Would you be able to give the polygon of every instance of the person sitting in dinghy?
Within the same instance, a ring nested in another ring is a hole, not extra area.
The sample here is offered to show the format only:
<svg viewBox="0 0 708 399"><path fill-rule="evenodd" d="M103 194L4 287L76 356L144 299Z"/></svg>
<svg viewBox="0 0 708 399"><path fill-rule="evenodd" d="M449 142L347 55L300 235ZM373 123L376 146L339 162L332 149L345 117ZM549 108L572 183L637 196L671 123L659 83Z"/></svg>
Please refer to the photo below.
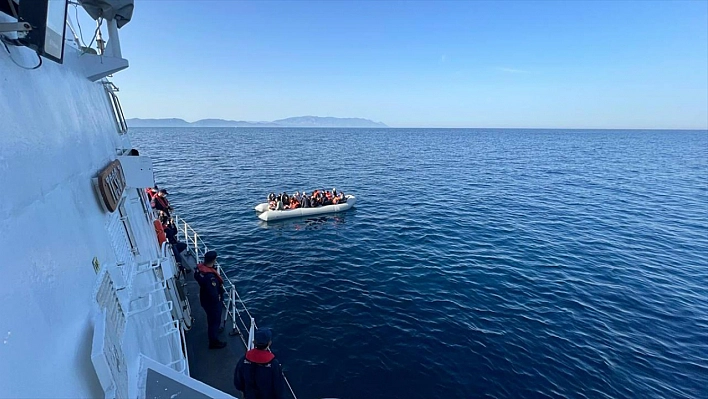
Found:
<svg viewBox="0 0 708 399"><path fill-rule="evenodd" d="M285 199L286 194L284 193L278 194L277 196L273 193L270 194L268 198L269 198L269 210L284 210L286 207L287 203Z"/></svg>
<svg viewBox="0 0 708 399"><path fill-rule="evenodd" d="M331 201L329 196L328 198L328 192L323 190L320 194L320 202L322 206L326 206L331 204ZM331 197L331 194L329 194L330 195Z"/></svg>
<svg viewBox="0 0 708 399"><path fill-rule="evenodd" d="M268 204L269 210L274 210L276 206L276 196L272 191L268 196Z"/></svg>
<svg viewBox="0 0 708 399"><path fill-rule="evenodd" d="M320 199L317 191L314 191L310 198L311 202L311 207L315 208L320 206Z"/></svg>
<svg viewBox="0 0 708 399"><path fill-rule="evenodd" d="M301 207L304 208L310 208L311 206L310 200L306 193L304 191L301 200Z"/></svg>

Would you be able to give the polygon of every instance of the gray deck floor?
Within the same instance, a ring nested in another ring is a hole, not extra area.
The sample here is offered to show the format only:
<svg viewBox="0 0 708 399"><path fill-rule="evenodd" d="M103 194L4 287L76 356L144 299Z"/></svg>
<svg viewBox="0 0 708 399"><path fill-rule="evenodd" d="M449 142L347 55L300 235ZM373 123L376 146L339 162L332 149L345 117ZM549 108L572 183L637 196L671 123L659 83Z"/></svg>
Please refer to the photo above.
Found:
<svg viewBox="0 0 708 399"><path fill-rule="evenodd" d="M233 376L235 367L238 361L245 353L245 348L240 336L229 335L232 324L228 321L225 329L220 335L220 339L227 342L227 347L220 349L208 349L208 342L206 314L199 302L199 287L194 278L194 271L196 267L196 261L194 256L186 250L183 254L184 265L193 271L183 277L184 286L191 308L193 320L192 328L186 333L186 339L191 377L203 382L215 388L239 398L241 397L240 392L236 390L233 384Z"/></svg>

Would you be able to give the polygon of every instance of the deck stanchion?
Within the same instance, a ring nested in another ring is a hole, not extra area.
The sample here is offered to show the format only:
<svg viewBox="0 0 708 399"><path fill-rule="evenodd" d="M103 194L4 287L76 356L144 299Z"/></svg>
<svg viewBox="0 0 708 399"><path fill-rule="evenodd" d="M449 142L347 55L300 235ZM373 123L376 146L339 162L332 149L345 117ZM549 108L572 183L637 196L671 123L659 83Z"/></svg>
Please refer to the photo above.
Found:
<svg viewBox="0 0 708 399"><path fill-rule="evenodd" d="M231 297L232 319L232 331L231 335L235 335L240 334L240 331L237 331L236 316L236 304L235 287L233 287L230 293Z"/></svg>
<svg viewBox="0 0 708 399"><path fill-rule="evenodd" d="M194 238L195 254L197 257L197 263L199 260L199 252L198 254L199 249L197 241L197 234L195 230L194 234Z"/></svg>
<svg viewBox="0 0 708 399"><path fill-rule="evenodd" d="M250 319L250 324L249 335L247 345L247 351L253 349L253 345L255 330L255 320L252 316Z"/></svg>

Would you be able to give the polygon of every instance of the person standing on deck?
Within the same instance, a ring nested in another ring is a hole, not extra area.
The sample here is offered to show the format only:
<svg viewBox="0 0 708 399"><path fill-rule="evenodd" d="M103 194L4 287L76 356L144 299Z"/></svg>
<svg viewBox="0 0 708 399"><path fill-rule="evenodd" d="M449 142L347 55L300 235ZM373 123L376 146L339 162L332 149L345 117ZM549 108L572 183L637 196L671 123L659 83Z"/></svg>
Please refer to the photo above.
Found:
<svg viewBox="0 0 708 399"><path fill-rule="evenodd" d="M168 201L167 197L167 190L161 188L153 198L151 202L152 208L157 210L165 214L169 219L170 213L173 210Z"/></svg>
<svg viewBox="0 0 708 399"><path fill-rule="evenodd" d="M244 393L244 399L285 399L284 379L281 365L275 358L274 354L268 350L272 342L272 331L268 328L261 328L256 331L254 335L254 342L255 348L247 352L239 361L236 366L234 374L234 384L236 389Z"/></svg>
<svg viewBox="0 0 708 399"><path fill-rule="evenodd" d="M209 345L209 349L219 349L226 346L226 342L220 341L218 338L221 322L222 308L222 296L224 292L223 281L215 267L217 255L216 251L208 251L204 256L204 262L199 264L195 272L194 276L200 287L200 303L207 315Z"/></svg>

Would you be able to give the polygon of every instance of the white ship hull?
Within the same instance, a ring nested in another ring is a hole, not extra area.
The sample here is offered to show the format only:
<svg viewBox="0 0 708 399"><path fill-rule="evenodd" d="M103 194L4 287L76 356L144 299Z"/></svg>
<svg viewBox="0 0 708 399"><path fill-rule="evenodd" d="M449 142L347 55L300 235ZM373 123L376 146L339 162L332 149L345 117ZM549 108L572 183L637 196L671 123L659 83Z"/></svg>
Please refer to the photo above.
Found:
<svg viewBox="0 0 708 399"><path fill-rule="evenodd" d="M180 397L231 398L237 394L230 378L212 379L230 368L251 344L256 325L230 279L224 273L223 324L229 326L228 347L221 357L207 351L205 314L201 309L191 312L199 290L192 278L179 273L169 244L159 245L155 228L155 217L143 188L154 186L151 158L139 155L132 147L113 84L104 78L128 66L121 54L116 19L108 19L108 50L82 54L78 45L66 45L63 64L45 60L37 69L38 53L10 39L9 54L0 45L0 272L0 398L128 398L175 399ZM208 249L200 237L183 219L175 216L186 251L181 260L194 267ZM131 0L85 0L80 3L98 15L112 14L101 8L110 4L120 7L123 22L131 18ZM18 22L0 7L0 32L8 32L8 24ZM53 0L51 8L62 2ZM29 8L42 4L37 0Z"/></svg>
<svg viewBox="0 0 708 399"><path fill-rule="evenodd" d="M30 67L37 64L37 54L25 47L10 47L11 55L0 45L0 233L1 278L0 289L0 398L100 398L106 394L92 362L95 317L100 314L96 296L102 274L109 270L125 317L124 324L109 320L107 329L120 335L117 362L124 361L116 379L137 375L139 353L177 370L185 364L178 336L167 335L173 316L165 312L166 294L157 290L150 299L143 294L156 284L154 276L134 274L140 264L158 259L158 246L137 188L127 187L123 192L124 211L106 212L92 183L97 174L121 153L131 148L127 134L120 134L107 92L102 83L87 80L85 66L78 50L67 46L63 65L47 61L37 70L23 69L16 64ZM116 396L138 397L136 384L116 381ZM131 240L126 235L121 217L133 220ZM146 306L148 298L154 303L142 313L130 316L130 312ZM0 12L0 23L15 20Z"/></svg>

